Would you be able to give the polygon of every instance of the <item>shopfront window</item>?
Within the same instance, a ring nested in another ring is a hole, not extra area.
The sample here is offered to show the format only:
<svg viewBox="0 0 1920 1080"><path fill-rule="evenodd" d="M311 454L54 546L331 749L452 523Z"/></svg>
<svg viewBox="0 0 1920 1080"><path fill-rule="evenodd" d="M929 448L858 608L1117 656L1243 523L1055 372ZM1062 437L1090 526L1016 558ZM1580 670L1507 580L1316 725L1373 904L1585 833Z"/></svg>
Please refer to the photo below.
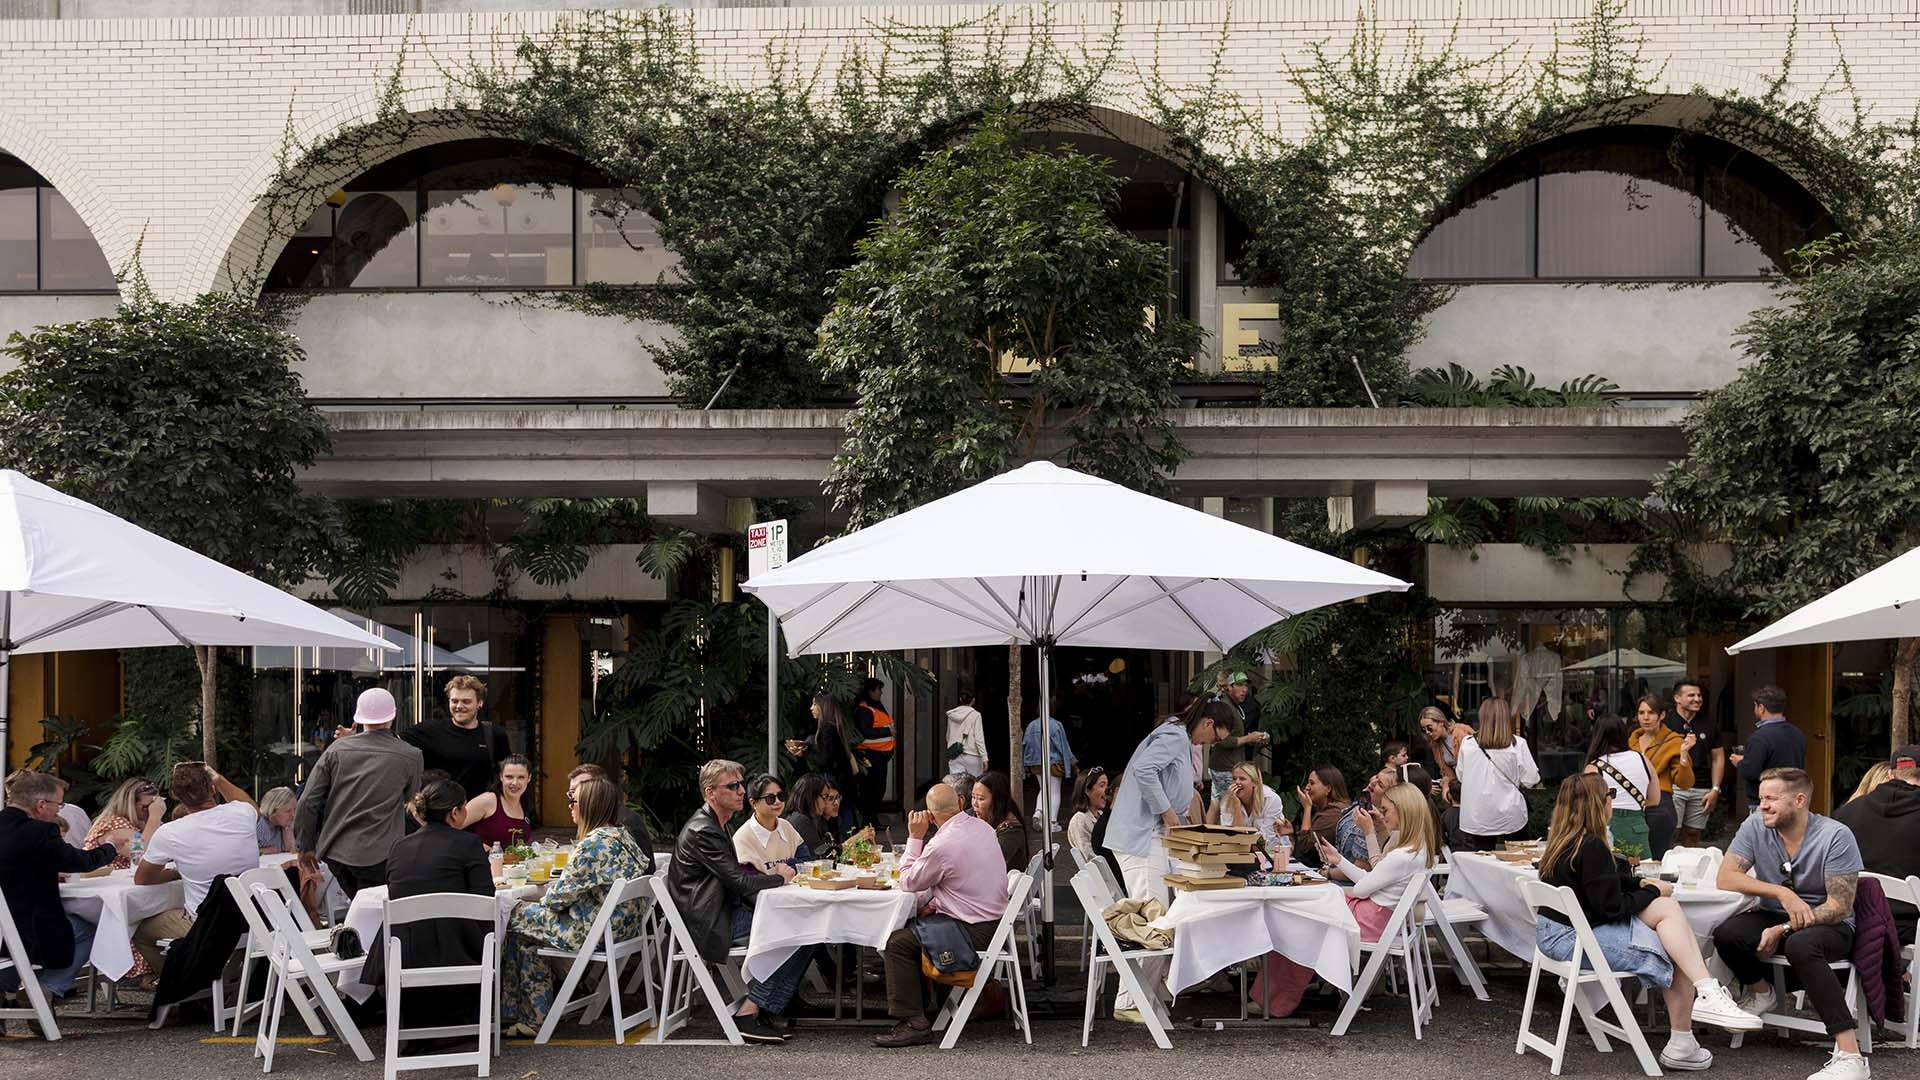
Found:
<svg viewBox="0 0 1920 1080"><path fill-rule="evenodd" d="M1430 698L1451 704L1459 717L1471 724L1481 703L1493 697L1509 702L1546 783L1579 771L1584 765L1594 720L1607 713L1632 718L1640 695L1669 696L1674 683L1685 675L1685 639L1650 627L1640 611L1611 608L1543 609L1455 608L1436 615L1426 683Z"/></svg>
<svg viewBox="0 0 1920 1080"><path fill-rule="evenodd" d="M334 607L332 613L396 645L396 650L262 647L253 648L256 764L262 787L295 783L333 738L336 727L350 725L359 693L376 686L390 691L397 702L400 728L447 716L443 692L446 682L458 674L472 674L488 684L487 702L480 718L505 730L516 752L526 753L532 741L532 712L527 675L531 654L526 617L516 609L476 604L450 604L425 607L397 605L375 608L371 614Z"/></svg>
<svg viewBox="0 0 1920 1080"><path fill-rule="evenodd" d="M70 203L42 177L16 159L0 153L0 292L114 292L118 287L104 253Z"/></svg>

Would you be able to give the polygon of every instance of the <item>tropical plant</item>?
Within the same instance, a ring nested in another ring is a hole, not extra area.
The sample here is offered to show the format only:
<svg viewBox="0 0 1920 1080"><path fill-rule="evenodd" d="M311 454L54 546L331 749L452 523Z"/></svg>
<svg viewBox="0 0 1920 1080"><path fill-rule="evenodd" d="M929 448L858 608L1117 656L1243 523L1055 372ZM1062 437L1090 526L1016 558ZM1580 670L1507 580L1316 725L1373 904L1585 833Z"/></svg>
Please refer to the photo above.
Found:
<svg viewBox="0 0 1920 1080"><path fill-rule="evenodd" d="M153 716L120 715L114 719L114 733L104 742L92 765L100 776L116 781L136 776L145 777L164 790L176 763L191 758L198 748L199 738L197 719L190 711L176 710Z"/></svg>

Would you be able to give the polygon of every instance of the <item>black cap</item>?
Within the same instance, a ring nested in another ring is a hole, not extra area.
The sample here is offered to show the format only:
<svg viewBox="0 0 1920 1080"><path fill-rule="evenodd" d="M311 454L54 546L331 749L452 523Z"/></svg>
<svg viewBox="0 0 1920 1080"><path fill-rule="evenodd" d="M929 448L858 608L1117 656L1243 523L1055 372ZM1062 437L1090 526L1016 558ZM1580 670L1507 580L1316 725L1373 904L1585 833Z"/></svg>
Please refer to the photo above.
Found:
<svg viewBox="0 0 1920 1080"><path fill-rule="evenodd" d="M1895 769L1909 769L1920 768L1920 745L1909 744L1896 749L1890 760L1890 766Z"/></svg>

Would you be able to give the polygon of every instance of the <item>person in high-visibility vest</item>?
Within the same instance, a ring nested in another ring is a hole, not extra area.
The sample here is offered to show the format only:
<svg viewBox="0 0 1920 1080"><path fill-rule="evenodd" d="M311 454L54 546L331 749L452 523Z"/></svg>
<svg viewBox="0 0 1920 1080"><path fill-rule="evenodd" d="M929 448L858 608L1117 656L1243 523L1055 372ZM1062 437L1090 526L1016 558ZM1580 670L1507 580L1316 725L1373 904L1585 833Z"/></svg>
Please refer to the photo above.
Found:
<svg viewBox="0 0 1920 1080"><path fill-rule="evenodd" d="M866 761L867 769L856 779L856 805L863 823L874 824L881 810L891 762L897 744L893 718L881 704L880 697L885 685L880 679L870 678L864 683L861 698L853 707L852 718L856 731L855 749Z"/></svg>

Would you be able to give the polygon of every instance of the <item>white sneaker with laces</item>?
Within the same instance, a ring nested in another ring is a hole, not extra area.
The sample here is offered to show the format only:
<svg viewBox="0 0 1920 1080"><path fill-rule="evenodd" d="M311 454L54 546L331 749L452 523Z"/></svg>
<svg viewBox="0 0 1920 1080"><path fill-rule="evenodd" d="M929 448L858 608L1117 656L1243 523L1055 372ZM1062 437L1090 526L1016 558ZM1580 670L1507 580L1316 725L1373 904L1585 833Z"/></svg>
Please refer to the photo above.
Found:
<svg viewBox="0 0 1920 1080"><path fill-rule="evenodd" d="M1738 1006L1718 981L1708 980L1697 984L1693 1007L1693 1016L1695 1020L1731 1031L1757 1031L1764 1027L1759 1017Z"/></svg>
<svg viewBox="0 0 1920 1080"><path fill-rule="evenodd" d="M1748 994L1737 1004L1740 1009L1754 1016L1762 1016L1767 1013L1775 1011L1778 1004L1777 994L1770 984L1760 991Z"/></svg>
<svg viewBox="0 0 1920 1080"><path fill-rule="evenodd" d="M1807 1080L1869 1080L1871 1073L1866 1058L1861 1054L1844 1052L1836 1049L1825 1067L1810 1076Z"/></svg>
<svg viewBox="0 0 1920 1080"><path fill-rule="evenodd" d="M1682 1071L1699 1071L1709 1069L1713 1062L1713 1055L1709 1050L1695 1042L1690 1048L1682 1049L1670 1043L1659 1053L1659 1061L1662 1066L1670 1069Z"/></svg>

